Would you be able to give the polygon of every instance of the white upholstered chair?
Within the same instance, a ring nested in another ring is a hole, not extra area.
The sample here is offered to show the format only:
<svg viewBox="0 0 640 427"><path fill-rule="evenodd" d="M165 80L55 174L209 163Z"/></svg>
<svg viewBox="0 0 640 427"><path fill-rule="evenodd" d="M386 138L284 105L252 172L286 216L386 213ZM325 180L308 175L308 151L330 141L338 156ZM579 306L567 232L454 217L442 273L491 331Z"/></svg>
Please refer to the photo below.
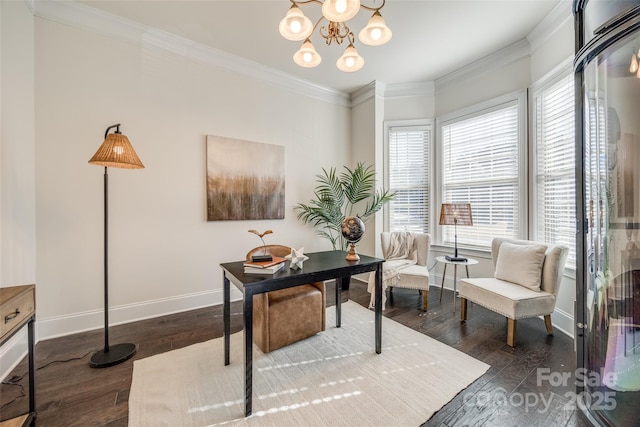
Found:
<svg viewBox="0 0 640 427"><path fill-rule="evenodd" d="M484 278L460 278L459 293L461 300L461 320L467 320L467 301L470 301L503 315L507 318L507 344L514 348L515 342L517 320L522 318L543 316L548 333L554 335L550 316L554 309L569 249L559 245L552 245L526 240L495 238L492 242L492 257L495 269L494 277Z"/></svg>
<svg viewBox="0 0 640 427"><path fill-rule="evenodd" d="M407 253L415 253L416 257L415 264L404 266L398 269L398 279L393 281L394 285L389 287L389 292L392 292L393 287L413 289L419 290L422 295L422 302L423 310L427 312L428 304L429 274L427 267L427 262L430 246L430 235L425 233L412 232L413 242L412 248L407 249ZM381 244L384 258L388 260L391 252L392 232L381 232ZM383 271L385 266L388 262L383 263Z"/></svg>

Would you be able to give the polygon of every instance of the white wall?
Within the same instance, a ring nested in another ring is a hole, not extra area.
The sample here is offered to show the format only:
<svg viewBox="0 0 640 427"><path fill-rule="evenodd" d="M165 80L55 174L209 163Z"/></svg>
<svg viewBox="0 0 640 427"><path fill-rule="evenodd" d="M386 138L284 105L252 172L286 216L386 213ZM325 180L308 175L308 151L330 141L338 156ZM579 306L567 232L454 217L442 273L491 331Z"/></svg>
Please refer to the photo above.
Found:
<svg viewBox="0 0 640 427"><path fill-rule="evenodd" d="M305 96L253 78L160 49L144 38L123 40L116 37L36 18L36 113L38 328L40 339L102 326L102 189L103 169L86 163L102 142L107 126L121 122L121 132L128 136L146 168L141 170L109 169L110 209L110 301L112 324L221 302L222 275L218 263L242 259L249 249L261 243L248 229L273 229L266 242L305 247L306 251L328 249L327 242L315 236L312 228L301 225L291 207L312 197L315 178L321 169L350 163L350 108ZM207 222L205 215L205 135L217 135L285 146L286 198L287 207L285 220Z"/></svg>
<svg viewBox="0 0 640 427"><path fill-rule="evenodd" d="M35 273L36 258L35 245L36 241L34 159L35 140L34 135L34 35L33 16L26 3L20 2L0 2L1 19L0 76L0 208L0 286L11 286L34 283L36 278Z"/></svg>
<svg viewBox="0 0 640 427"><path fill-rule="evenodd" d="M571 15L569 14L562 19L563 14L557 19L560 21L557 25L545 32L543 38L536 43L532 49L530 65L531 65L531 81L536 82L568 58L573 58L574 54L574 23Z"/></svg>
<svg viewBox="0 0 640 427"><path fill-rule="evenodd" d="M434 82L419 82L409 85L388 85L386 88L384 101L385 105L384 116L384 121L405 120L422 119L435 117L435 105Z"/></svg>
<svg viewBox="0 0 640 427"><path fill-rule="evenodd" d="M25 2L4 2L0 3L0 287L36 283L36 218L35 214L34 129L34 29L32 13ZM0 349L0 379L4 377L26 353L27 348L26 327Z"/></svg>
<svg viewBox="0 0 640 427"><path fill-rule="evenodd" d="M436 115L438 117L490 100L509 93L525 90L531 84L530 73L530 61L528 55L524 55L511 62L500 66L489 63L487 67L476 68L471 72L461 75L461 78L456 78L455 83L442 84L436 81L436 93L435 97Z"/></svg>
<svg viewBox="0 0 640 427"><path fill-rule="evenodd" d="M381 188L384 183L382 176L381 153L377 153L378 147L381 147L381 132L378 128L379 116L384 109L384 103L380 95L384 84L377 82L373 82L356 93L354 97L351 115L352 127L351 152L351 167L355 167L357 163L363 163L367 166L375 167L377 188ZM377 215L368 219L364 236L356 246L359 253L376 257L376 237L382 230L382 225L381 219L382 211Z"/></svg>

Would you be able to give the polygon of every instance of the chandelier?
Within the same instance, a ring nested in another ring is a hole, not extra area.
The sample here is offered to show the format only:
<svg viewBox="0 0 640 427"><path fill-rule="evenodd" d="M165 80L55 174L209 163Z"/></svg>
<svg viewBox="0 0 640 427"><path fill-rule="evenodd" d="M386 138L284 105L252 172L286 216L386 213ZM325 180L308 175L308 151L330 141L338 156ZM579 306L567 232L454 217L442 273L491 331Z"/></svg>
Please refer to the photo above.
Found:
<svg viewBox="0 0 640 427"><path fill-rule="evenodd" d="M285 17L281 21L279 27L280 34L286 39L294 41L304 40L301 47L293 56L294 62L300 66L310 68L321 64L321 59L309 37L325 19L328 23L320 26L319 33L325 40L326 44L330 45L334 42L339 45L345 40L349 43L343 54L336 62L337 68L345 72L353 72L363 68L364 60L358 53L354 45L355 38L353 33L346 24L348 20L356 16L361 8L374 12L365 27L359 32L358 37L361 42L367 45L374 46L382 45L390 40L392 36L392 32L386 25L379 11L384 5L386 0L378 7L373 7L362 5L359 0L310 0L302 1L290 0L292 4ZM321 5L322 14L314 25L303 13L299 5L309 3L316 3Z"/></svg>

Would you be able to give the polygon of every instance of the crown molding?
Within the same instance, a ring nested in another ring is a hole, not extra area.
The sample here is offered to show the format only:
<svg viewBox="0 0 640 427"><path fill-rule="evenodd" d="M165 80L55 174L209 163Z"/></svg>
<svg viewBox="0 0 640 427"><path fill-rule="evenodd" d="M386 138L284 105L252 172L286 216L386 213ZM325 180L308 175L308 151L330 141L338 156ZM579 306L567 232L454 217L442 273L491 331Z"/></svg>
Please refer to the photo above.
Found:
<svg viewBox="0 0 640 427"><path fill-rule="evenodd" d="M242 75L274 85L298 94L334 104L350 107L351 94L319 85L273 69L260 64L176 35L163 31L72 1L26 0L32 6L36 17L135 44L148 48L160 49L186 58L229 70Z"/></svg>
<svg viewBox="0 0 640 427"><path fill-rule="evenodd" d="M30 11L32 15L35 15L35 0L24 0L25 5L26 4Z"/></svg>
<svg viewBox="0 0 640 427"><path fill-rule="evenodd" d="M375 96L383 97L386 99L434 95L434 82L430 81L394 84L386 84L379 81L374 81L352 93L351 104L352 107L357 105Z"/></svg>
<svg viewBox="0 0 640 427"><path fill-rule="evenodd" d="M387 99L392 98L398 98L435 95L435 85L434 81L424 81L420 82L393 84L386 85L385 96Z"/></svg>
<svg viewBox="0 0 640 427"><path fill-rule="evenodd" d="M385 92L386 84L379 81L373 81L368 84L353 92L351 96L351 107L354 107L372 98L380 96L384 96Z"/></svg>
<svg viewBox="0 0 640 427"><path fill-rule="evenodd" d="M572 10L571 1L563 0L558 3L529 34L527 38L530 44L530 52L533 53L543 45L545 41L561 27L565 22L573 17Z"/></svg>
<svg viewBox="0 0 640 427"><path fill-rule="evenodd" d="M478 74L485 73L496 70L506 65L527 57L530 55L530 46L527 39L523 39L461 68L443 76L435 80L435 93L441 93L462 81L468 81Z"/></svg>
<svg viewBox="0 0 640 427"><path fill-rule="evenodd" d="M540 89L539 88L544 86L558 79L573 73L573 63L574 57L570 56L557 65L537 80L531 84L529 89L532 93Z"/></svg>

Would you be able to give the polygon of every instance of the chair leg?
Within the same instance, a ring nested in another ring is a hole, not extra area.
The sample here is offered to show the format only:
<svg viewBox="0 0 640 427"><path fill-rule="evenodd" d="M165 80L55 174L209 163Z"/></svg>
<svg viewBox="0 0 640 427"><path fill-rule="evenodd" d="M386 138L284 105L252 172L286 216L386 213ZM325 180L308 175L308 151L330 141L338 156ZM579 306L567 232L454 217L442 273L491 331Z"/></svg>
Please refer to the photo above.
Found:
<svg viewBox="0 0 640 427"><path fill-rule="evenodd" d="M511 347L515 347L515 339L516 333L517 321L514 319L507 318L507 344Z"/></svg>
<svg viewBox="0 0 640 427"><path fill-rule="evenodd" d="M466 321L467 317L467 304L468 306L467 300L466 298L460 297L460 306L461 308L460 317L462 321Z"/></svg>
<svg viewBox="0 0 640 427"><path fill-rule="evenodd" d="M548 334L553 336L554 334L553 328L550 315L544 315L544 318L545 324Z"/></svg>
<svg viewBox="0 0 640 427"><path fill-rule="evenodd" d="M423 311L425 311L426 312L428 308L428 290L422 290L421 293L422 293L423 305Z"/></svg>

